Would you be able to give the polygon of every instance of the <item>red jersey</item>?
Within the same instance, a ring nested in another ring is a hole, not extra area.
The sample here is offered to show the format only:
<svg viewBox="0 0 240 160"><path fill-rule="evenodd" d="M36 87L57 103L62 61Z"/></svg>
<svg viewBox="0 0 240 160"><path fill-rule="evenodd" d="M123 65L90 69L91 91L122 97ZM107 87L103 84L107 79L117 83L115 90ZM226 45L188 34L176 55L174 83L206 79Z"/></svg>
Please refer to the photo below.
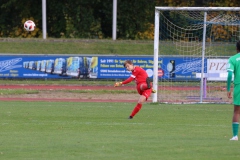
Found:
<svg viewBox="0 0 240 160"><path fill-rule="evenodd" d="M146 80L148 76L147 72L142 68L137 66L135 66L133 72L132 70L132 75L126 80L122 82L122 84L126 84L132 81L133 80L135 80L136 84L145 83L146 83Z"/></svg>

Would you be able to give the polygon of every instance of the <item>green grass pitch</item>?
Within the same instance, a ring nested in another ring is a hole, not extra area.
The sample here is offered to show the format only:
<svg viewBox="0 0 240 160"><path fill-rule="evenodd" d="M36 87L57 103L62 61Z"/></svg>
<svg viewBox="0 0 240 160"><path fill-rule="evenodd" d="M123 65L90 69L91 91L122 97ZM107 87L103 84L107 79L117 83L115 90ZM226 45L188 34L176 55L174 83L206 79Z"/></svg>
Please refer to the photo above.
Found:
<svg viewBox="0 0 240 160"><path fill-rule="evenodd" d="M144 104L142 110L131 120L127 119L132 110L135 105L134 103L83 103L61 102L1 102L0 111L0 159L8 160L12 159L23 160L29 159L38 160L46 159L57 160L128 160L132 159L143 160L199 160L208 159L215 160L240 159L239 149L240 141L229 141L232 135L231 126L231 121L233 109L232 105L220 104L169 105L163 104Z"/></svg>

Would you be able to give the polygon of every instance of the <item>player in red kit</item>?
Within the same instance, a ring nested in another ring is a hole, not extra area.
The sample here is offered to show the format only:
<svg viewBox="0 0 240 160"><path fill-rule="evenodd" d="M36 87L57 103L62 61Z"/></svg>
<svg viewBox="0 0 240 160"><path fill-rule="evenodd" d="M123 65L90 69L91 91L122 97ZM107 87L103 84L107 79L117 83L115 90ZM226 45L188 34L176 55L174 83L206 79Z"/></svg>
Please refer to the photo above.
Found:
<svg viewBox="0 0 240 160"><path fill-rule="evenodd" d="M121 85L129 83L135 80L136 84L136 88L139 94L140 94L140 98L138 100L137 104L129 117L129 119L132 119L139 111L142 107L142 104L150 97L151 93L155 93L156 91L152 89L152 85L145 70L140 67L136 66L134 66L133 62L129 60L128 60L124 62L124 66L127 70L132 72L132 74L129 78L122 82L116 82L114 86L115 87L121 86Z"/></svg>

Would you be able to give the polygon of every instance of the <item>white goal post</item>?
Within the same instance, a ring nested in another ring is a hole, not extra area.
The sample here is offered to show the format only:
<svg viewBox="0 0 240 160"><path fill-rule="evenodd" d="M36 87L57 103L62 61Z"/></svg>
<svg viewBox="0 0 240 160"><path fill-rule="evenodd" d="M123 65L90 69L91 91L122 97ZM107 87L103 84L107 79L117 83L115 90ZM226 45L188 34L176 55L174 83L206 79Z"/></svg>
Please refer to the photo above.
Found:
<svg viewBox="0 0 240 160"><path fill-rule="evenodd" d="M158 98L159 78L159 74L158 76L159 68L159 58L162 54L161 53L161 49L159 49L159 44L160 38L159 36L161 31L160 24L160 13L166 11L172 12L173 11L183 11L187 13L192 12L201 12L203 17L203 19L197 20L199 24L201 20L202 26L202 31L200 39L202 39L197 42L202 44L200 45L201 51L201 55L199 56L202 60L201 66L201 70L200 74L201 76L199 92L200 92L199 101L201 103L203 102L204 82L204 67L205 49L206 51L205 44L206 40L207 42L206 31L206 24L209 23L207 17L208 19L208 12L223 12L221 11L228 12L236 12L240 13L240 7L162 7L156 6L155 9L155 14L154 43L154 66L153 70L154 74L153 75L153 87L157 92L158 93L154 94L153 93L152 102L158 102ZM240 24L239 19L236 20L238 24L234 24L234 25L238 25ZM216 23L222 23L219 21L217 22L213 22ZM237 36L240 37L240 35ZM233 22L228 22L231 23Z"/></svg>

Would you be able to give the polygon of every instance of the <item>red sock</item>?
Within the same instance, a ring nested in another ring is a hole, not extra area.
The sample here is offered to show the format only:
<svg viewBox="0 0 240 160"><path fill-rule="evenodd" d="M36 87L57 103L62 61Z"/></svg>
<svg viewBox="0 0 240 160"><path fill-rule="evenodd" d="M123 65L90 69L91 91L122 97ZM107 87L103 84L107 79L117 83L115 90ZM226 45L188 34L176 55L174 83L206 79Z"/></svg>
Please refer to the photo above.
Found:
<svg viewBox="0 0 240 160"><path fill-rule="evenodd" d="M134 117L135 114L138 113L142 106L142 104L138 103L133 110L130 116Z"/></svg>

